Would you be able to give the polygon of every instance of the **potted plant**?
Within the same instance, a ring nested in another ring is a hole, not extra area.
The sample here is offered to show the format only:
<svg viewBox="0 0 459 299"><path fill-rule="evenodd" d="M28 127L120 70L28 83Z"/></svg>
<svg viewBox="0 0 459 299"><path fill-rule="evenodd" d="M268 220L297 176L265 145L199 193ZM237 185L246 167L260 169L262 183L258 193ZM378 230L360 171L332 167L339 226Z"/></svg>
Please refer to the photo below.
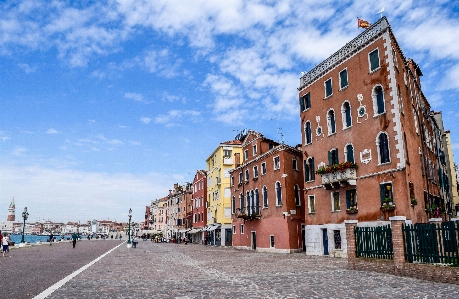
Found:
<svg viewBox="0 0 459 299"><path fill-rule="evenodd" d="M346 208L346 213L349 214L355 214L359 211L358 210L357 206L350 206L347 210Z"/></svg>
<svg viewBox="0 0 459 299"><path fill-rule="evenodd" d="M416 198L411 198L411 206L413 206L413 207L417 205L418 203Z"/></svg>
<svg viewBox="0 0 459 299"><path fill-rule="evenodd" d="M386 211L390 211L395 209L395 205L393 203L392 199L391 199L387 197L383 200L383 205L381 206L381 210Z"/></svg>

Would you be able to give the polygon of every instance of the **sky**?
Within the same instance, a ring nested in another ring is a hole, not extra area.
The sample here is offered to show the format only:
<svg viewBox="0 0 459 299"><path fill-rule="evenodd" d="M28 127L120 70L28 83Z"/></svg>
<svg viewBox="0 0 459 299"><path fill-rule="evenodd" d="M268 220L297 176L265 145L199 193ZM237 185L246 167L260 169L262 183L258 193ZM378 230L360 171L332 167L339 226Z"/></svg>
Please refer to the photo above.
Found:
<svg viewBox="0 0 459 299"><path fill-rule="evenodd" d="M420 67L424 75L421 79L423 91L434 110L443 112L445 129L451 131L455 162L459 162L459 1L370 1L244 1L240 0L214 1L136 1L132 0L104 1L0 1L0 221L6 220L8 206L14 196L16 207L16 220L21 221L22 210L27 206L30 221L49 220L57 222L99 220L127 221L129 208L133 209L133 222L143 221L145 208L153 200L167 195L173 184L191 182L197 169L206 169L206 159L221 142L232 140L242 129L253 129L272 139L294 145L302 143L297 92L301 72L310 70L363 31L357 28L357 17L375 23L382 8L406 57L412 58Z"/></svg>

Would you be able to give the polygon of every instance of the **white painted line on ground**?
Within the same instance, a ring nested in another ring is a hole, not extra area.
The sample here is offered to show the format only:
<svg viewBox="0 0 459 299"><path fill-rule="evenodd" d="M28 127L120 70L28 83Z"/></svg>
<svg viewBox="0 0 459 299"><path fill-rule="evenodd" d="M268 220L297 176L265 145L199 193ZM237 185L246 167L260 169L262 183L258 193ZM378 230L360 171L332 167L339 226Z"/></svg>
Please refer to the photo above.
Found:
<svg viewBox="0 0 459 299"><path fill-rule="evenodd" d="M88 268L119 247L125 243L125 241L117 246L103 254L94 260L69 275L56 283L33 298L34 299L43 299L47 297L66 283L82 272Z"/></svg>

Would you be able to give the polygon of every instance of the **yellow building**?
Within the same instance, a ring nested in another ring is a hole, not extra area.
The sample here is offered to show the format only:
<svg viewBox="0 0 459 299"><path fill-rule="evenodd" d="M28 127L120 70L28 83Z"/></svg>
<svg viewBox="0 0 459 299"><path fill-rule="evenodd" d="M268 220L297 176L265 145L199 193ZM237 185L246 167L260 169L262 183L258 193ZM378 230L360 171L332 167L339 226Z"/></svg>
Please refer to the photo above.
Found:
<svg viewBox="0 0 459 299"><path fill-rule="evenodd" d="M456 167L458 167L454 164L454 160L451 141L450 131L445 131L447 154L449 159L450 160L446 162L449 163L449 167L451 172L450 183L452 193L453 211L453 217L458 217L459 215L459 201L457 177L456 171L457 171Z"/></svg>
<svg viewBox="0 0 459 299"><path fill-rule="evenodd" d="M206 160L207 182L207 224L206 228L207 234L207 244L222 246L232 246L231 209L231 204L230 177L229 170L234 169L236 164L242 155L242 144L240 140L234 140L221 143Z"/></svg>

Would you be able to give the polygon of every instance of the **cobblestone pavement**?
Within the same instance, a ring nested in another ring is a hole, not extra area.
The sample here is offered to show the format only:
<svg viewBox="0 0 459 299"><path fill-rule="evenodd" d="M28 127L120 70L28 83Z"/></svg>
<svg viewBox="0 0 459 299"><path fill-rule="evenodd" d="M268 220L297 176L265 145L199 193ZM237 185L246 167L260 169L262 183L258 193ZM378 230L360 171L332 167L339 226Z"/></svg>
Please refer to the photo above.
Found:
<svg viewBox="0 0 459 299"><path fill-rule="evenodd" d="M284 254L264 253L198 245L155 243L141 240L135 249L127 249L124 244L57 290L47 298L176 298L180 299L195 298L459 298L459 286L455 285L436 283L364 271L352 271L346 269L346 261L342 259L322 257L309 257L302 254Z"/></svg>
<svg viewBox="0 0 459 299"><path fill-rule="evenodd" d="M27 298L32 298L63 278L87 264L112 248L120 244L120 241L110 240L94 240L90 241L78 241L74 250L70 241L55 243L50 247L47 242L41 245L23 248L15 248L10 250L6 257L0 256L0 298L18 299Z"/></svg>

